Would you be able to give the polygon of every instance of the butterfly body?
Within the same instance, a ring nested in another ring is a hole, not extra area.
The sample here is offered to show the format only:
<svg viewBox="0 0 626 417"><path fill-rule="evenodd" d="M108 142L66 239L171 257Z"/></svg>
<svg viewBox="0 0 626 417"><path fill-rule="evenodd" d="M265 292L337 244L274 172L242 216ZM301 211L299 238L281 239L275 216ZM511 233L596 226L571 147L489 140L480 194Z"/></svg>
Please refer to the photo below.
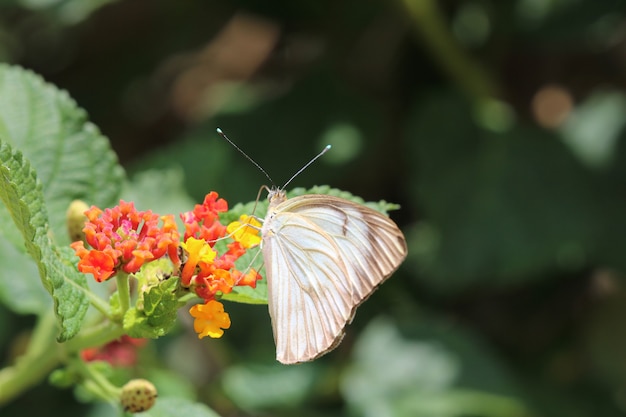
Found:
<svg viewBox="0 0 626 417"><path fill-rule="evenodd" d="M406 257L407 248L404 237L394 222L384 215L372 209L339 197L311 194L287 199L284 190L270 190L268 211L262 228L263 254L268 284L268 303L277 350L277 360L286 364L310 361L328 352L338 345L344 334L345 326L351 321L358 306L386 279L393 273Z"/></svg>

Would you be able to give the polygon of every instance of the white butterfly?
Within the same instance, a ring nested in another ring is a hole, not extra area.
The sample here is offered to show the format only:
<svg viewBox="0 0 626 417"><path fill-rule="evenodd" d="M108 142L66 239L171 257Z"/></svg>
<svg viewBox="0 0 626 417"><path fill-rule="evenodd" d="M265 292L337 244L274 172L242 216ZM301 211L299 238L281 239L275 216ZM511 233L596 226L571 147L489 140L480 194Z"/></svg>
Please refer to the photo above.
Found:
<svg viewBox="0 0 626 417"><path fill-rule="evenodd" d="M345 326L350 323L358 306L385 280L397 269L407 255L407 247L403 234L392 220L375 210L342 198L326 195L310 194L287 199L284 189L289 182L329 148L329 146L296 173L283 187L270 190L268 210L261 229L262 249L268 288L268 304L276 347L276 359L283 364L293 364L313 360L335 348L343 338ZM219 133L249 159L269 178L266 172L236 146L218 129Z"/></svg>
<svg viewBox="0 0 626 417"><path fill-rule="evenodd" d="M345 326L351 321L358 306L386 279L394 272L406 257L407 249L403 234L392 220L377 211L345 199L326 195L305 195L289 199L283 190L275 189L269 193L269 208L262 227L262 249L268 285L268 302L277 352L276 357L280 363L291 364L313 360L335 348L343 338Z"/></svg>

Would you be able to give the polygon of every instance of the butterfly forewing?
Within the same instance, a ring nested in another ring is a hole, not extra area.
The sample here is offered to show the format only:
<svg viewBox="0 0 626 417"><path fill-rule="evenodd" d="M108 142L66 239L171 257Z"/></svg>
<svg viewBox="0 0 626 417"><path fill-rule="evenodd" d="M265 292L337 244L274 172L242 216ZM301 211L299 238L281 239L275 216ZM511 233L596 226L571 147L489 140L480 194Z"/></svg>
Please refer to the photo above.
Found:
<svg viewBox="0 0 626 417"><path fill-rule="evenodd" d="M351 319L357 306L382 282L395 271L406 256L406 245L403 235L393 221L376 211L341 198L323 195L306 195L287 200L269 209L263 228L263 253L268 282L268 302L277 350L277 359L283 363L296 363L314 359L335 347L343 336L345 326Z"/></svg>
<svg viewBox="0 0 626 417"><path fill-rule="evenodd" d="M302 219L298 216L278 216L274 225L279 230L280 238L269 238L265 241L263 250L268 280L268 298L277 350L277 358L284 363L294 363L313 359L322 351L333 343L333 335L339 333L347 318L345 314L350 308L351 299L348 295L349 287L339 277L346 273L343 265L338 264L336 255L326 249L334 244L318 231L309 227L303 229L298 224ZM322 249L313 251L302 248L317 247ZM282 224L288 217L289 223Z"/></svg>

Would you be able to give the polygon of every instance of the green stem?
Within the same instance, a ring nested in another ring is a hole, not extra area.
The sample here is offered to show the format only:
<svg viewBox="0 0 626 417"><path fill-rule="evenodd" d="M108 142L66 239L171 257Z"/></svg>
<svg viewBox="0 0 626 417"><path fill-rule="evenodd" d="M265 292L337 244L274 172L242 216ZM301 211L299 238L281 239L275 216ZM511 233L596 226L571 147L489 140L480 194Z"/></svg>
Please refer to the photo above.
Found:
<svg viewBox="0 0 626 417"><path fill-rule="evenodd" d="M124 335L124 329L118 324L109 322L90 328L64 344L57 343L55 338L58 331L54 315L44 315L40 319L34 330L27 350L23 356L19 357L15 364L0 370L0 406L8 402L21 393L37 384L41 381L68 356L72 355L88 347L101 346Z"/></svg>
<svg viewBox="0 0 626 417"><path fill-rule="evenodd" d="M61 361L61 357L55 338L58 329L55 323L55 315L44 315L38 322L35 328L28 348L24 355L17 359L15 364L0 370L0 406L6 403L27 389L35 385L44 379Z"/></svg>
<svg viewBox="0 0 626 417"><path fill-rule="evenodd" d="M123 317L130 307L130 295L129 274L122 271L119 271L116 276L117 289L118 293L121 311L121 317Z"/></svg>
<svg viewBox="0 0 626 417"><path fill-rule="evenodd" d="M403 0L414 22L413 27L420 39L429 50L434 58L445 72L471 97L479 101L492 99L498 96L499 90L491 75L487 73L485 69L461 48L459 44L449 30L444 18L437 4L437 0Z"/></svg>
<svg viewBox="0 0 626 417"><path fill-rule="evenodd" d="M79 359L74 359L71 364L80 372L88 386L92 387L91 392L103 400L116 404L119 404L122 389L110 383L110 381L93 367Z"/></svg>

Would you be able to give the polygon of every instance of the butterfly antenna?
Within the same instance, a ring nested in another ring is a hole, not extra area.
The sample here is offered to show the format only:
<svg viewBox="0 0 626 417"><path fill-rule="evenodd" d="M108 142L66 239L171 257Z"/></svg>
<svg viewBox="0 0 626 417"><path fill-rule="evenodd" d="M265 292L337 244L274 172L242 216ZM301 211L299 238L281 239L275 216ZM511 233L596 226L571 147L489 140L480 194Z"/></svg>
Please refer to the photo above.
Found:
<svg viewBox="0 0 626 417"><path fill-rule="evenodd" d="M281 187L281 190L284 190L289 183L303 171L324 154L331 149L331 145L327 145L321 152L300 169Z"/></svg>
<svg viewBox="0 0 626 417"><path fill-rule="evenodd" d="M260 170L273 185L275 184L271 178L264 169L241 149L232 141L228 138L224 132L219 128L217 128L217 133L228 142L256 167Z"/></svg>

